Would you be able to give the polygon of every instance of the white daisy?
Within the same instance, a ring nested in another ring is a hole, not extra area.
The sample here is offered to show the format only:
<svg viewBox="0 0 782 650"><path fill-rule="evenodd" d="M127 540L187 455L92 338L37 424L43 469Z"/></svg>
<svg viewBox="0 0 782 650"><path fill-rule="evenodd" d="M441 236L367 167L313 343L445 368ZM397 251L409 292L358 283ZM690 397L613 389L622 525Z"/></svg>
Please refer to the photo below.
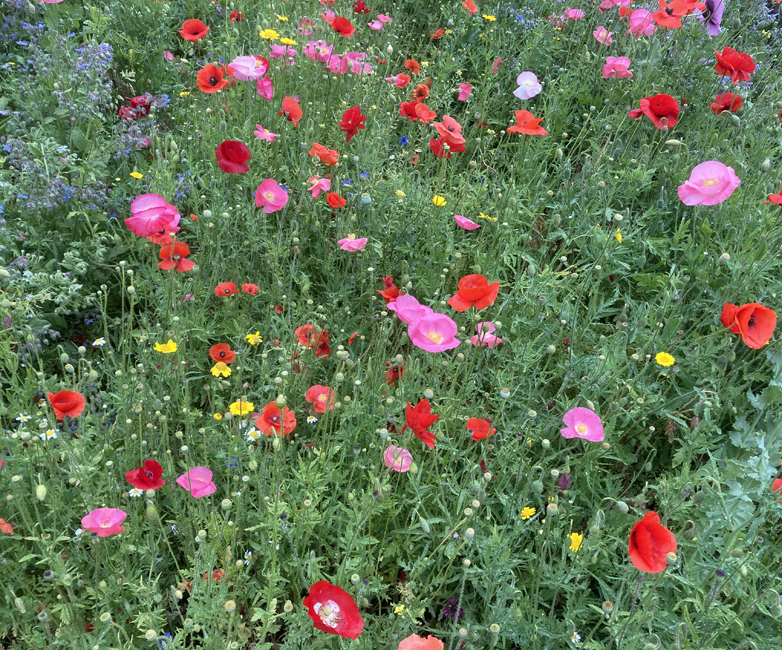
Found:
<svg viewBox="0 0 782 650"><path fill-rule="evenodd" d="M136 488L134 488L129 491L129 496L132 497L139 497L143 495L144 491L140 489Z"/></svg>
<svg viewBox="0 0 782 650"><path fill-rule="evenodd" d="M572 642L576 644L580 643L581 639L580 635L576 632L574 632L571 638Z"/></svg>
<svg viewBox="0 0 782 650"><path fill-rule="evenodd" d="M47 441L51 439L55 439L57 438L57 434L55 430L54 429L50 429L40 434L40 439L44 441Z"/></svg>
<svg viewBox="0 0 782 650"><path fill-rule="evenodd" d="M96 347L101 347L105 345L106 341L102 338L99 338L94 341L92 345Z"/></svg>
<svg viewBox="0 0 782 650"><path fill-rule="evenodd" d="M244 557L244 561L245 565L249 565L252 560L252 552L248 550L248 551L245 552Z"/></svg>
<svg viewBox="0 0 782 650"><path fill-rule="evenodd" d="M313 424L317 423L318 419L314 416L311 415L307 417L307 423L309 424Z"/></svg>
<svg viewBox="0 0 782 650"><path fill-rule="evenodd" d="M246 434L248 441L256 441L260 439L261 438L261 434L254 428L253 428L246 432Z"/></svg>
<svg viewBox="0 0 782 650"><path fill-rule="evenodd" d="M15 419L18 421L22 423L30 421L32 418L32 416L21 414Z"/></svg>

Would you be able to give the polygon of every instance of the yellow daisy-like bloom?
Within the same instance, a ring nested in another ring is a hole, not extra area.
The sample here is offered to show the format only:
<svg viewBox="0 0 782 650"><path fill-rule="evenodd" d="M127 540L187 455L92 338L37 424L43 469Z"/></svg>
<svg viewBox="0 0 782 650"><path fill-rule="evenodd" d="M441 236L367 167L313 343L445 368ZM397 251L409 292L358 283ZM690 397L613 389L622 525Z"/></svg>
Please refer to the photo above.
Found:
<svg viewBox="0 0 782 650"><path fill-rule="evenodd" d="M284 37L280 39L280 42L285 45L295 45L297 41L287 38Z"/></svg>
<svg viewBox="0 0 782 650"><path fill-rule="evenodd" d="M231 375L231 369L226 363L222 362L218 362L211 368L211 373L216 377L227 377Z"/></svg>
<svg viewBox="0 0 782 650"><path fill-rule="evenodd" d="M521 519L526 520L534 516L536 512L536 508L532 507L524 507L521 512Z"/></svg>
<svg viewBox="0 0 782 650"><path fill-rule="evenodd" d="M177 352L177 344L173 340L169 339L167 343L163 344L156 342L154 349L159 352L167 354Z"/></svg>
<svg viewBox="0 0 782 650"><path fill-rule="evenodd" d="M183 91L179 93L179 96L182 97L190 95L190 92L188 91Z"/></svg>
<svg viewBox="0 0 782 650"><path fill-rule="evenodd" d="M571 542L569 549L570 550L575 552L579 550L583 541L583 535L576 533L572 533L567 536L570 538Z"/></svg>
<svg viewBox="0 0 782 650"><path fill-rule="evenodd" d="M235 402L230 405L230 412L234 415L241 416L249 413L253 411L254 406L252 402L245 402L240 400Z"/></svg>
<svg viewBox="0 0 782 650"><path fill-rule="evenodd" d="M279 38L279 33L272 29L265 29L258 34L262 38L274 41Z"/></svg>
<svg viewBox="0 0 782 650"><path fill-rule="evenodd" d="M496 19L494 15L482 15L482 19L483 18L487 21L492 22L496 21Z"/></svg>
<svg viewBox="0 0 782 650"><path fill-rule="evenodd" d="M497 218L493 218L488 215L485 215L483 212L479 213L479 218L481 218L489 221L496 222L497 220Z"/></svg>
<svg viewBox="0 0 782 650"><path fill-rule="evenodd" d="M400 197L406 197L406 193L401 190L396 190L396 195Z"/></svg>
<svg viewBox="0 0 782 650"><path fill-rule="evenodd" d="M394 607L394 613L398 615L404 612L405 606L404 604L400 604Z"/></svg>
<svg viewBox="0 0 782 650"><path fill-rule="evenodd" d="M286 22L288 21L288 17L277 15L278 20L279 20L282 22Z"/></svg>
<svg viewBox="0 0 782 650"><path fill-rule="evenodd" d="M130 173L130 176L136 179L140 179L143 178L143 174L134 171Z"/></svg>
<svg viewBox="0 0 782 650"><path fill-rule="evenodd" d="M617 242L621 243L622 241L622 239L621 230L618 228L615 235Z"/></svg>
<svg viewBox="0 0 782 650"><path fill-rule="evenodd" d="M671 366L676 362L673 356L666 352L660 352L655 356L655 360L657 364L664 367L669 367Z"/></svg>
<svg viewBox="0 0 782 650"><path fill-rule="evenodd" d="M442 207L446 205L448 203L447 202L444 197L443 197L439 195L435 195L432 200L434 205L438 207Z"/></svg>
<svg viewBox="0 0 782 650"><path fill-rule="evenodd" d="M213 418L217 421L219 421L223 419L223 414L219 413L215 413L213 416Z"/></svg>
<svg viewBox="0 0 782 650"><path fill-rule="evenodd" d="M258 330L255 334L250 333L246 335L246 339L250 345L256 345L263 342Z"/></svg>

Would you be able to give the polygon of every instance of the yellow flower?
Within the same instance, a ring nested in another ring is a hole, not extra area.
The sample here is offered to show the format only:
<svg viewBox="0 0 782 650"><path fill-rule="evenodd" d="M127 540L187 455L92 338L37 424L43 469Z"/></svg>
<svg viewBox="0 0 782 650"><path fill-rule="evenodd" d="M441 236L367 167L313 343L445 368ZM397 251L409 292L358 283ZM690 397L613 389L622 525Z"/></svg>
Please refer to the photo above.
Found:
<svg viewBox="0 0 782 650"><path fill-rule="evenodd" d="M166 342L168 343L162 344L155 342L155 349L156 351L168 354L169 353L173 353L177 351L177 344L170 339Z"/></svg>
<svg viewBox="0 0 782 650"><path fill-rule="evenodd" d="M288 17L277 15L278 20L279 20L282 22L286 22L288 21Z"/></svg>
<svg viewBox="0 0 782 650"><path fill-rule="evenodd" d="M280 42L285 45L295 45L296 43L294 40L287 38L284 37L280 39Z"/></svg>
<svg viewBox="0 0 782 650"><path fill-rule="evenodd" d="M223 362L218 362L211 368L211 373L216 377L222 376L227 377L231 375L231 371L229 366Z"/></svg>
<svg viewBox="0 0 782 650"><path fill-rule="evenodd" d="M496 21L496 20L495 16L491 15L482 15L483 18L487 21L492 22Z"/></svg>
<svg viewBox="0 0 782 650"><path fill-rule="evenodd" d="M279 34L275 30L269 29L265 29L258 34L262 38L270 40L276 40L279 38Z"/></svg>
<svg viewBox="0 0 782 650"><path fill-rule="evenodd" d="M622 242L622 237L621 232L619 228L618 227L615 236L616 240L620 243Z"/></svg>
<svg viewBox="0 0 782 650"><path fill-rule="evenodd" d="M219 421L223 419L223 415L220 413L215 413L213 416L213 418L217 421Z"/></svg>
<svg viewBox="0 0 782 650"><path fill-rule="evenodd" d="M130 176L136 179L140 179L143 178L143 174L134 171L130 173Z"/></svg>
<svg viewBox="0 0 782 650"><path fill-rule="evenodd" d="M485 219L490 221L495 222L497 221L497 218L493 218L488 215L486 215L481 212L480 214L479 212L479 218Z"/></svg>
<svg viewBox="0 0 782 650"><path fill-rule="evenodd" d="M182 97L190 95L190 92L188 91L183 91L179 93L179 96Z"/></svg>
<svg viewBox="0 0 782 650"><path fill-rule="evenodd" d="M397 196L402 197L406 197L406 193L401 190L397 190L396 193Z"/></svg>
<svg viewBox="0 0 782 650"><path fill-rule="evenodd" d="M570 550L575 552L579 550L581 546L583 539L583 535L576 533L572 533L567 536L570 538L571 542L569 549Z"/></svg>
<svg viewBox="0 0 782 650"><path fill-rule="evenodd" d="M655 360L657 364L664 367L668 367L672 366L675 362L674 357L668 353L664 352L661 352L656 355Z"/></svg>
<svg viewBox="0 0 782 650"><path fill-rule="evenodd" d="M400 604L394 607L394 613L398 615L404 612L405 606L404 604Z"/></svg>
<svg viewBox="0 0 782 650"><path fill-rule="evenodd" d="M423 61L421 62L420 63L421 67L425 68L428 67L429 63L428 61Z"/></svg>
<svg viewBox="0 0 782 650"><path fill-rule="evenodd" d="M234 415L241 416L246 414L252 412L254 406L252 402L245 402L240 400L235 402L230 405L230 412Z"/></svg>
<svg viewBox="0 0 782 650"><path fill-rule="evenodd" d="M447 35L451 35L453 32L452 30L448 29L447 31L446 29L444 33Z"/></svg>
<svg viewBox="0 0 782 650"><path fill-rule="evenodd" d="M253 334L251 333L246 335L246 339L250 345L255 345L262 342L262 339L259 334L259 331L255 331L257 332Z"/></svg>
<svg viewBox="0 0 782 650"><path fill-rule="evenodd" d="M524 507L521 512L521 519L526 520L534 516L536 512L536 508L532 507Z"/></svg>
<svg viewBox="0 0 782 650"><path fill-rule="evenodd" d="M432 200L434 205L438 207L442 207L446 205L447 203L444 197L443 197L439 195L435 195Z"/></svg>

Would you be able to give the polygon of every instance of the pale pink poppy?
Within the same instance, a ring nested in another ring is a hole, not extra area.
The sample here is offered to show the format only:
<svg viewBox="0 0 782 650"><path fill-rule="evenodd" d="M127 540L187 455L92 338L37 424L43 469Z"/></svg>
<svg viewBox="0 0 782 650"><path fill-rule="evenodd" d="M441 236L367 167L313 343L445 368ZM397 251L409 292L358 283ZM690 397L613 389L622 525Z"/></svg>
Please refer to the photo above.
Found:
<svg viewBox="0 0 782 650"><path fill-rule="evenodd" d="M286 63L289 65L295 65L295 57L298 51L291 47L286 45L272 45L271 47L270 58L277 59L286 59Z"/></svg>
<svg viewBox="0 0 782 650"><path fill-rule="evenodd" d="M574 20L578 20L583 19L585 15L584 11L579 9L567 8L565 12L565 16L569 19Z"/></svg>
<svg viewBox="0 0 782 650"><path fill-rule="evenodd" d="M308 189L312 192L312 199L318 199L322 191L328 192L331 187L331 180L327 178L320 178L317 176L308 178L308 182L312 184Z"/></svg>
<svg viewBox="0 0 782 650"><path fill-rule="evenodd" d="M604 12L615 6L629 6L633 0L603 0L599 7L600 12Z"/></svg>
<svg viewBox="0 0 782 650"><path fill-rule="evenodd" d="M163 54L164 58L169 61L173 61L174 60L174 56L171 52L167 51L164 51Z"/></svg>
<svg viewBox="0 0 782 650"><path fill-rule="evenodd" d="M153 243L159 245L166 245L171 244L171 235L176 233L181 230L178 224L181 218L179 214L175 214L171 222L163 228L155 232L155 234L147 237L148 240Z"/></svg>
<svg viewBox="0 0 782 650"><path fill-rule="evenodd" d="M400 642L397 650L443 650L444 646L442 641L430 635L425 639L415 634L414 633Z"/></svg>
<svg viewBox="0 0 782 650"><path fill-rule="evenodd" d="M641 35L651 36L655 30L655 26L652 13L643 9L636 9L630 16L630 28L626 34L634 34L636 38L640 38Z"/></svg>
<svg viewBox="0 0 782 650"><path fill-rule="evenodd" d="M273 179L270 178L263 181L258 187L255 194L255 199L256 207L262 207L265 213L273 213L283 208L288 202L288 193Z"/></svg>
<svg viewBox="0 0 782 650"><path fill-rule="evenodd" d="M210 495L216 492L216 486L212 480L213 476L212 471L202 465L189 470L177 478L176 481L182 488L190 492L194 498L198 498Z"/></svg>
<svg viewBox="0 0 782 650"><path fill-rule="evenodd" d="M368 23L367 23L370 29L374 30L375 31L379 31L383 29L384 24L379 20L374 20Z"/></svg>
<svg viewBox="0 0 782 650"><path fill-rule="evenodd" d="M629 69L631 62L628 57L607 57L606 63L602 69L602 74L603 78L629 78L633 76L633 73Z"/></svg>
<svg viewBox="0 0 782 650"><path fill-rule="evenodd" d="M325 40L320 40L318 41L309 41L303 49L303 53L310 59L317 62L327 63L332 55L334 45L328 45Z"/></svg>
<svg viewBox="0 0 782 650"><path fill-rule="evenodd" d="M339 55L332 55L329 60L328 63L329 70L334 74L339 75L347 73L350 67L350 63L348 59L343 57Z"/></svg>
<svg viewBox="0 0 782 650"><path fill-rule="evenodd" d="M121 524L127 516L127 513L119 509L111 508L101 508L93 510L81 519L81 526L85 529L90 531L96 534L100 537L106 537L120 533L126 529Z"/></svg>
<svg viewBox="0 0 782 650"><path fill-rule="evenodd" d="M306 36L311 36L314 32L314 28L315 24L313 20L307 17L303 17L299 22L298 26L298 30L301 35Z"/></svg>
<svg viewBox="0 0 782 650"><path fill-rule="evenodd" d="M600 26L593 32L593 36L601 43L609 47L612 43L612 36L613 32L609 32L605 27Z"/></svg>
<svg viewBox="0 0 782 650"><path fill-rule="evenodd" d="M433 313L414 322L408 327L408 335L415 346L426 351L434 353L453 349L462 342L455 338L458 329L455 321L446 315L437 313Z"/></svg>
<svg viewBox="0 0 782 650"><path fill-rule="evenodd" d="M563 421L566 427L560 430L562 436L567 439L574 438L579 438L594 442L600 442L604 440L604 430L600 417L590 409L582 407L578 407L570 410L563 416Z"/></svg>
<svg viewBox="0 0 782 650"><path fill-rule="evenodd" d="M275 140L280 134L275 134L265 128L259 124L256 124L256 129L254 132L255 137L259 139L271 142L275 142Z"/></svg>
<svg viewBox="0 0 782 650"><path fill-rule="evenodd" d="M407 294L400 294L395 300L387 304L388 309L395 312L401 321L409 325L418 320L426 316L432 315L434 312L430 307L420 304L418 300L411 295Z"/></svg>
<svg viewBox="0 0 782 650"><path fill-rule="evenodd" d="M471 337L470 341L474 346L485 347L492 349L496 346L502 343L502 339L494 335L495 329L495 325L491 322L481 322L475 325L475 329L479 333Z"/></svg>
<svg viewBox="0 0 782 650"><path fill-rule="evenodd" d="M529 71L526 71L519 74L516 81L519 86L513 93L517 98L524 100L528 100L538 95L542 90L542 86L539 82L535 74Z"/></svg>
<svg viewBox="0 0 782 650"><path fill-rule="evenodd" d="M390 23L393 21L391 17L387 15L381 14L377 14L377 19L381 21L383 23Z"/></svg>
<svg viewBox="0 0 782 650"><path fill-rule="evenodd" d="M718 161L706 161L693 168L689 179L683 184L678 187L678 194L683 203L688 206L699 205L711 206L722 202L729 198L741 182L733 169Z"/></svg>
<svg viewBox="0 0 782 650"><path fill-rule="evenodd" d="M256 93L268 101L270 101L273 97L274 90L273 85L271 79L267 76L257 80L256 83Z"/></svg>
<svg viewBox="0 0 782 650"><path fill-rule="evenodd" d="M136 235L146 237L153 235L169 226L177 214L177 208L167 203L163 197L157 194L150 193L141 195L132 202L130 208L132 216L124 220L127 227Z"/></svg>
<svg viewBox="0 0 782 650"><path fill-rule="evenodd" d="M481 225L476 223L469 219L461 215L454 215L454 219L459 227L469 231L477 229L481 227Z"/></svg>
<svg viewBox="0 0 782 650"><path fill-rule="evenodd" d="M355 234L351 233L347 237L337 241L343 251L356 252L364 249L368 241L368 238L356 238Z"/></svg>
<svg viewBox="0 0 782 650"><path fill-rule="evenodd" d="M498 57L492 64L492 73L496 75L499 71L500 65L502 61L502 57Z"/></svg>
<svg viewBox="0 0 782 650"><path fill-rule="evenodd" d="M269 67L269 61L263 57L256 55L250 56L240 56L235 58L229 65L233 71L233 75L236 79L244 81L250 81L257 80L265 76Z"/></svg>
<svg viewBox="0 0 782 650"><path fill-rule="evenodd" d="M472 91L472 85L468 83L462 83L459 87L458 98L456 98L460 101L467 101Z"/></svg>
<svg viewBox="0 0 782 650"><path fill-rule="evenodd" d="M413 458L411 452L404 448L391 445L386 450L384 453L384 464L392 471L402 472L403 473L408 471L413 462Z"/></svg>
<svg viewBox="0 0 782 650"><path fill-rule="evenodd" d="M362 52L347 52L342 56L350 64L350 72L356 75L367 74L371 74L371 66L367 63L362 62L367 58L367 54Z"/></svg>
<svg viewBox="0 0 782 650"><path fill-rule="evenodd" d="M327 9L325 13L321 13L321 18L325 21L330 25L334 22L335 17L336 19L336 14L331 9Z"/></svg>

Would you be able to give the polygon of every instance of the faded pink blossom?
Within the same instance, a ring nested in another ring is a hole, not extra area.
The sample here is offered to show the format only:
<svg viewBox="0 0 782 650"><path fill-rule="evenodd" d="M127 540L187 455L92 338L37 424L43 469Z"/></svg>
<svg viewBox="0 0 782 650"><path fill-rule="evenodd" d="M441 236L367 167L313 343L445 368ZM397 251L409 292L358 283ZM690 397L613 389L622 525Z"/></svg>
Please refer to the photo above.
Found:
<svg viewBox="0 0 782 650"><path fill-rule="evenodd" d="M272 82L270 78L267 76L257 80L256 85L256 90L258 95L269 101L273 98L274 91Z"/></svg>
<svg viewBox="0 0 782 650"><path fill-rule="evenodd" d="M287 203L289 198L288 194L274 179L268 178L263 181L258 187L255 194L256 207L262 207L265 213L273 213L283 208Z"/></svg>
<svg viewBox="0 0 782 650"><path fill-rule="evenodd" d="M628 57L607 57L606 63L602 69L602 74L603 78L630 78L634 75L629 69L631 62Z"/></svg>
<svg viewBox="0 0 782 650"><path fill-rule="evenodd" d="M315 23L311 19L307 17L303 17L298 24L298 30L301 35L306 36L311 36L314 32L314 27Z"/></svg>
<svg viewBox="0 0 782 650"><path fill-rule="evenodd" d="M352 234L338 241L341 249L345 251L355 252L363 250L369 240L366 238L356 238L354 234Z"/></svg>
<svg viewBox="0 0 782 650"><path fill-rule="evenodd" d="M600 417L590 409L582 407L578 407L570 410L563 417L563 421L566 427L560 430L562 436L567 439L574 438L579 438L594 442L600 442L604 440L604 430Z"/></svg>
<svg viewBox="0 0 782 650"><path fill-rule="evenodd" d="M325 13L321 13L321 18L325 21L330 25L331 25L336 17L336 15L333 10L327 9Z"/></svg>
<svg viewBox="0 0 782 650"><path fill-rule="evenodd" d="M655 26L652 13L643 9L636 9L630 16L630 28L626 34L634 34L636 38L640 38L641 35L651 36L655 30Z"/></svg>
<svg viewBox="0 0 782 650"><path fill-rule="evenodd" d="M517 98L524 100L528 100L538 95L542 90L542 86L539 82L535 74L529 71L526 71L519 74L516 81L519 86L513 93Z"/></svg>
<svg viewBox="0 0 782 650"><path fill-rule="evenodd" d="M498 57L492 64L492 73L496 75L499 71L500 65L502 61L502 57Z"/></svg>
<svg viewBox="0 0 782 650"><path fill-rule="evenodd" d="M382 30L384 25L381 21L377 20L370 21L372 22L367 23L370 29L375 30L373 31L378 31Z"/></svg>
<svg viewBox="0 0 782 650"><path fill-rule="evenodd" d="M464 229L469 231L477 229L481 227L480 225L465 217L461 215L454 215L454 220L456 221L457 225Z"/></svg>
<svg viewBox="0 0 782 650"><path fill-rule="evenodd" d="M216 487L212 479L213 475L212 471L205 467L199 466L189 470L177 478L176 481L182 488L190 492L194 498L198 498L210 495L216 492Z"/></svg>
<svg viewBox="0 0 782 650"><path fill-rule="evenodd" d="M391 445L386 450L384 453L384 464L392 471L402 472L403 473L408 471L413 462L413 458L411 452L404 448Z"/></svg>
<svg viewBox="0 0 782 650"><path fill-rule="evenodd" d="M256 124L256 129L254 132L255 137L259 139L271 142L275 142L275 140L279 135L273 133L265 128L259 124Z"/></svg>
<svg viewBox="0 0 782 650"><path fill-rule="evenodd" d="M332 55L334 45L328 45L325 40L320 40L318 41L309 41L303 49L303 53L310 59L317 62L327 63Z"/></svg>
<svg viewBox="0 0 782 650"><path fill-rule="evenodd" d="M430 307L420 304L418 300L411 295L407 294L401 294L393 301L388 303L387 307L390 311L394 311L402 322L409 325L418 320L426 316L432 315L434 312Z"/></svg>
<svg viewBox="0 0 782 650"><path fill-rule="evenodd" d="M615 6L629 6L633 0L603 0L599 7L600 12L604 12Z"/></svg>
<svg viewBox="0 0 782 650"><path fill-rule="evenodd" d="M417 347L431 353L435 353L450 350L460 345L461 341L455 338L458 328L454 320L446 315L437 313L433 313L412 323L408 328L408 334L412 343Z"/></svg>
<svg viewBox="0 0 782 650"><path fill-rule="evenodd" d="M613 32L609 32L605 27L600 26L593 32L593 36L601 43L609 47L612 43L612 36Z"/></svg>
<svg viewBox="0 0 782 650"><path fill-rule="evenodd" d="M329 70L333 73L337 75L345 74L348 71L350 64L349 60L338 55L332 55L329 59L328 64Z"/></svg>
<svg viewBox="0 0 782 650"><path fill-rule="evenodd" d="M101 537L106 537L120 533L126 529L121 525L127 516L127 513L119 509L111 508L100 508L93 510L81 519L81 524L83 528L92 532Z"/></svg>
<svg viewBox="0 0 782 650"><path fill-rule="evenodd" d="M269 67L269 61L263 57L256 55L244 56L236 57L229 65L233 71L233 75L237 80L248 81L257 80L265 76Z"/></svg>
<svg viewBox="0 0 782 650"><path fill-rule="evenodd" d="M467 101L472 91L472 85L468 83L462 83L459 87L458 98L456 98L460 101Z"/></svg>
<svg viewBox="0 0 782 650"><path fill-rule="evenodd" d="M350 73L357 75L367 74L371 73L371 66L367 63L362 62L367 58L367 54L362 52L347 52L343 55L343 59L346 59L350 65Z"/></svg>
<svg viewBox="0 0 782 650"><path fill-rule="evenodd" d="M312 199L318 199L322 191L328 192L331 187L331 180L327 178L320 178L317 176L308 178L308 182L313 184L308 188L312 193Z"/></svg>
<svg viewBox="0 0 782 650"><path fill-rule="evenodd" d="M495 329L496 329L494 323L490 322L481 322L475 325L475 329L479 333L471 337L470 341L474 346L485 347L492 349L496 346L502 343L502 339L494 335Z"/></svg>

